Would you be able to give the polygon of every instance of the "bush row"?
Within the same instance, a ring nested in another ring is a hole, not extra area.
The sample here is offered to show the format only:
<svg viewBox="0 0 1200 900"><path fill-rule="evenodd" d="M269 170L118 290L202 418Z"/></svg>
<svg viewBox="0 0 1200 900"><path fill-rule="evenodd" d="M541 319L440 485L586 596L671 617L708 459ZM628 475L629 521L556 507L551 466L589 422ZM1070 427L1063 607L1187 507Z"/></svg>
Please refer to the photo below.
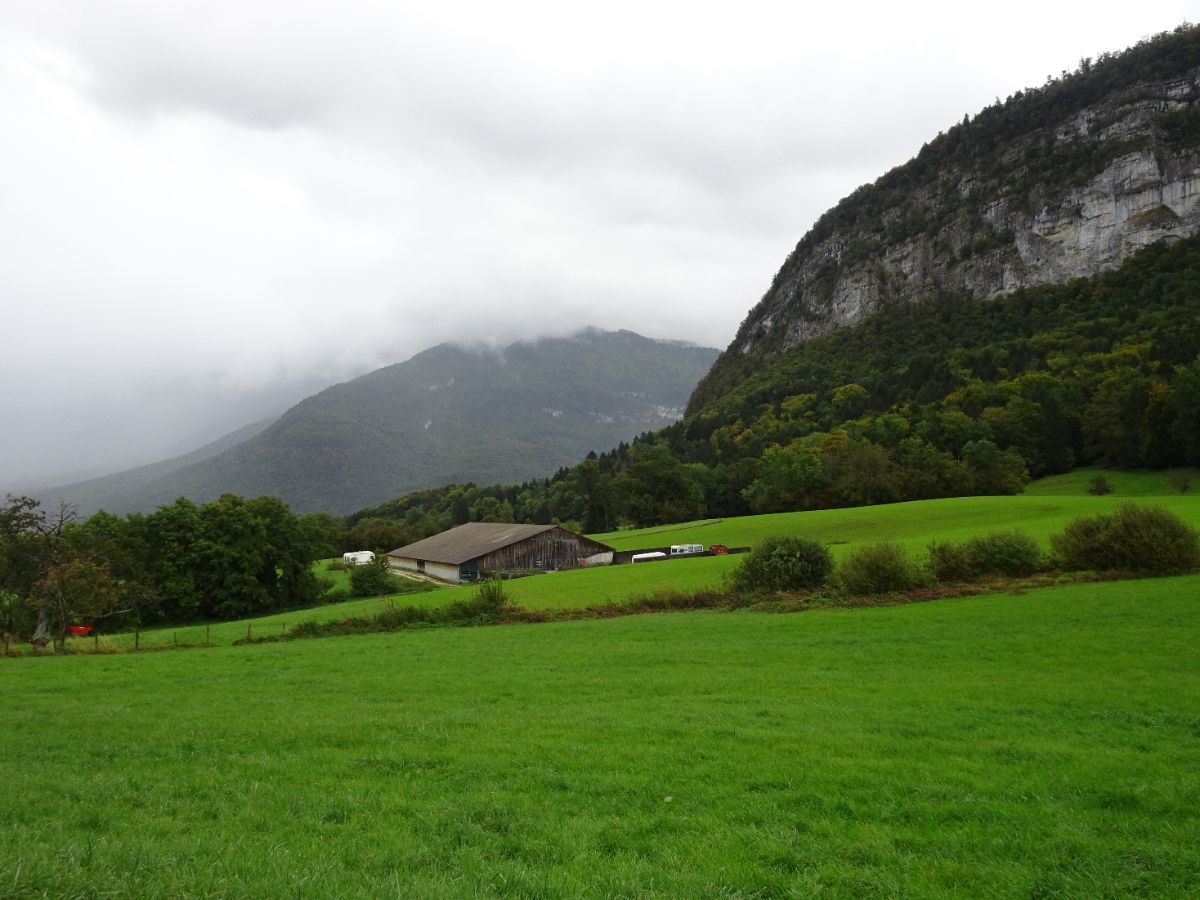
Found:
<svg viewBox="0 0 1200 900"><path fill-rule="evenodd" d="M323 622L310 620L297 624L285 635L274 635L238 640L235 644L275 642L294 639L365 633L388 632L412 628L528 623L616 617L643 613L738 608L750 605L753 599L736 591L709 589L687 592L668 590L631 598L627 601L543 610L528 610L512 604L501 579L495 578L481 582L470 599L441 607L402 606L389 600L385 608L378 613Z"/></svg>
<svg viewBox="0 0 1200 900"><path fill-rule="evenodd" d="M350 617L323 622L308 620L294 626L288 636L299 638L399 630L403 628L442 625L472 625L493 624L500 621L502 609L509 603L502 579L494 578L481 582L470 599L436 607L398 605L389 600L384 610L369 616Z"/></svg>
<svg viewBox="0 0 1200 900"><path fill-rule="evenodd" d="M832 589L849 597L908 591L931 582L962 583L989 577L1023 577L1051 569L1131 572L1146 575L1180 574L1200 569L1200 535L1171 512L1157 507L1123 504L1114 513L1078 518L1069 522L1062 533L1051 537L1052 555L1044 555L1034 538L1015 530L991 533L959 543L933 542L924 561L913 560L898 543L885 542L856 548L835 566L827 546L803 537L769 537L731 574L730 587L741 592L762 593Z"/></svg>

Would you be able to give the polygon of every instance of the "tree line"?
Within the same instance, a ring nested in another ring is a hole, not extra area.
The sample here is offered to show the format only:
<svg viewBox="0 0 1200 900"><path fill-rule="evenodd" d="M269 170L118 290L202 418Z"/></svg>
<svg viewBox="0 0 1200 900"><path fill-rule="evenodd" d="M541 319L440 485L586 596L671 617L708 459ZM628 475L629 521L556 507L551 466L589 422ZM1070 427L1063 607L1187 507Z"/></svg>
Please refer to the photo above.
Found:
<svg viewBox="0 0 1200 900"><path fill-rule="evenodd" d="M196 504L183 498L148 515L132 514L126 517L100 512L81 522L67 505L46 509L34 498L9 496L0 509L0 632L32 639L35 644L63 644L73 626L103 626L107 631L154 623L217 618L230 618L313 604L320 591L311 563L329 547L328 517L295 516L282 501L270 496L249 500L228 493L212 503Z"/></svg>

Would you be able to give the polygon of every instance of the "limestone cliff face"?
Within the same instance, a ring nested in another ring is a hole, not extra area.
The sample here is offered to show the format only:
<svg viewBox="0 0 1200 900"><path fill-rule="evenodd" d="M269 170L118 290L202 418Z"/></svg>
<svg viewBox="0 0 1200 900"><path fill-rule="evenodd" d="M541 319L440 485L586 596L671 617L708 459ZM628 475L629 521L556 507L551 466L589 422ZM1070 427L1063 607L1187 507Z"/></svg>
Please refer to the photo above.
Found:
<svg viewBox="0 0 1200 900"><path fill-rule="evenodd" d="M692 398L692 413L761 360L838 327L855 324L887 304L915 303L945 292L984 299L1026 286L1055 283L1116 268L1127 255L1150 244L1191 235L1200 228L1200 60L1175 77L1125 86L1058 116L1042 107L1033 114L1023 110L1020 97L940 136L914 160L856 192L824 216L790 255L764 297L750 312L733 341Z"/></svg>

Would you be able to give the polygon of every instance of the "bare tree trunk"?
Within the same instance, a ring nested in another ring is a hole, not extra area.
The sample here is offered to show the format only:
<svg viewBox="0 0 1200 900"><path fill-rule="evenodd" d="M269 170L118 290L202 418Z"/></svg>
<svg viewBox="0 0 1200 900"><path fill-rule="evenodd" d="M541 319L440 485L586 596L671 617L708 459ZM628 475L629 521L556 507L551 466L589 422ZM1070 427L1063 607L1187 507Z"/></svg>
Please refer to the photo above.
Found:
<svg viewBox="0 0 1200 900"><path fill-rule="evenodd" d="M38 618L36 627L30 639L30 643L39 650L44 650L50 640L49 627L49 621L45 609L40 609L38 613Z"/></svg>

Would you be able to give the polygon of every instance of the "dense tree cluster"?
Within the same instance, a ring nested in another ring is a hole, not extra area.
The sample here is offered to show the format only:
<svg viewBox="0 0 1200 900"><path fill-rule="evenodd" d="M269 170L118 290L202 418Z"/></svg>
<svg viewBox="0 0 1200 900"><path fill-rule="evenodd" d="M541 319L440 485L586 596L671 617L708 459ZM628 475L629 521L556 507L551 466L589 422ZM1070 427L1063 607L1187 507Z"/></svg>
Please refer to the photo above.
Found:
<svg viewBox="0 0 1200 900"><path fill-rule="evenodd" d="M36 637L39 643L64 641L70 624L105 622L110 629L151 622L209 618L230 618L313 603L319 590L310 563L328 548L330 517L295 517L282 502L269 496L248 500L229 494L203 506L181 499L148 515L134 514L124 518L101 512L80 523L66 506L50 511L28 497L8 497L0 512L0 632Z"/></svg>

